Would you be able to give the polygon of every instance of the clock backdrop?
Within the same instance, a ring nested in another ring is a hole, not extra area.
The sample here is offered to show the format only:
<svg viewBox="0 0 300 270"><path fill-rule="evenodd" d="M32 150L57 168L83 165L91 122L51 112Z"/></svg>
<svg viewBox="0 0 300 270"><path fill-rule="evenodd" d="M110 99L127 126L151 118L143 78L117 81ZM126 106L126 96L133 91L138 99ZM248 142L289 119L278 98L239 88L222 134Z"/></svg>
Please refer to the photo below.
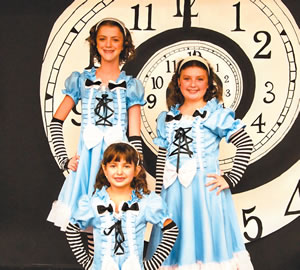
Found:
<svg viewBox="0 0 300 270"><path fill-rule="evenodd" d="M155 160L158 148L151 142L156 135L156 118L160 112L167 109L165 99L166 89L178 60L190 55L200 55L209 60L224 86L224 105L235 110L237 117L242 119L255 145L248 168L242 182L235 188L233 196L240 226L247 248L250 253L255 269L300 269L299 248L300 193L299 126L299 99L300 95L298 66L300 61L299 28L295 20L299 7L293 1L265 0L105 0L48 1L49 21L36 15L34 24L27 21L42 10L46 19L47 11L38 0L29 0L27 4L20 4L19 9L12 4L8 4L10 14L17 16L25 12L17 27L27 26L21 36L30 36L33 44L37 34L42 32L43 43L39 47L40 65L36 68L37 74L32 75L39 79L39 91L33 93L40 103L35 110L40 116L38 125L32 127L38 131L39 138L45 145L26 158L25 165L47 157L48 163L35 170L36 182L26 189L27 196L34 192L30 201L42 218L30 217L21 211L28 238L22 236L16 225L12 227L12 232L3 236L11 245L11 250L0 243L0 249L5 256L3 262L0 255L0 266L16 264L14 253L16 248L20 264L33 264L42 268L42 265L77 265L62 233L46 220L52 201L56 199L65 176L59 170L49 134L49 125L54 113L63 97L61 91L64 87L64 81L72 71L81 71L90 65L89 46L85 40L91 27L103 17L116 17L123 21L131 33L137 50L137 58L122 67L126 72L140 79L145 88L146 105L142 109L142 136L149 188L154 189ZM65 141L69 157L76 152L80 126L81 112L80 102L72 111L64 124ZM231 168L235 151L233 146L222 141L220 159L221 169L226 172ZM22 197L12 199L13 184L5 184L6 200L13 200L15 206L26 202ZM14 106L19 119L26 111L18 112L18 102L23 105L22 97ZM36 187L43 193L36 197ZM38 240L31 240L38 236L42 244L41 249ZM36 52L28 46L31 55ZM36 198L42 202L38 208ZM25 248L25 242L29 242L29 249ZM25 177L30 179L33 170ZM38 228L30 224L41 224ZM3 148L9 152L8 145ZM20 225L18 219L12 220ZM25 118L26 123L32 119ZM29 255L31 251L37 255ZM27 58L28 66L31 60Z"/></svg>

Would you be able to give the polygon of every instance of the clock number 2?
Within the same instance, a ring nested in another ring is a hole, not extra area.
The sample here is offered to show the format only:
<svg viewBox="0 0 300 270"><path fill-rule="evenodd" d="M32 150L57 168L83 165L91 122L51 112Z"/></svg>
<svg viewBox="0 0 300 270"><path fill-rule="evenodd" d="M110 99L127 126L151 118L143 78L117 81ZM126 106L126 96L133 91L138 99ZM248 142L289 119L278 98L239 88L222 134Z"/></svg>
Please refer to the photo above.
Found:
<svg viewBox="0 0 300 270"><path fill-rule="evenodd" d="M271 51L270 51L267 53L262 53L263 50L270 44L271 40L271 36L268 32L264 31L259 31L255 33L254 37L254 41L258 43L263 41L261 40L263 39L259 39L259 34L261 37L261 34L266 36L264 37L266 37L264 45L261 48L255 55L254 58L259 58L266 59L271 58Z"/></svg>
<svg viewBox="0 0 300 270"><path fill-rule="evenodd" d="M258 217L254 216L251 216L247 217L247 213L248 214L252 213L255 209L257 207L253 206L255 207L248 209L243 209L243 221L245 229L246 227L250 221L255 221L257 226L257 233L255 237L251 237L247 232L244 232L244 237L249 241L257 240L257 239L261 238L263 230L262 222L261 221Z"/></svg>

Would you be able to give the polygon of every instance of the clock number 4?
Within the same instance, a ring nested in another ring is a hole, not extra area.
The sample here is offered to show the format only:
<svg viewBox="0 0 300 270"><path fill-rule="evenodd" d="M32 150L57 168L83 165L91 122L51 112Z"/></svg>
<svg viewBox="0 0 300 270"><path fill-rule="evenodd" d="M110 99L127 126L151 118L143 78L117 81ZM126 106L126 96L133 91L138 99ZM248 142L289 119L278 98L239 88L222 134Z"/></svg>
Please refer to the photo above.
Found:
<svg viewBox="0 0 300 270"><path fill-rule="evenodd" d="M248 216L248 214L252 213L255 209L257 207L253 206L255 207L248 209L243 209L243 222L245 229L249 223L249 222L254 221L256 224L257 228L257 232L256 236L252 237L246 232L244 232L244 237L249 241L253 241L258 239L261 238L263 230L263 226L261 221L258 217L251 215L253 216Z"/></svg>
<svg viewBox="0 0 300 270"><path fill-rule="evenodd" d="M255 126L258 127L258 132L256 133L264 133L264 131L262 131L262 126L265 126L266 124L266 122L263 122L262 117L262 112L255 120L251 125L251 126Z"/></svg>
<svg viewBox="0 0 300 270"><path fill-rule="evenodd" d="M264 51L271 42L271 36L268 32L264 31L259 31L257 32L256 32L253 38L256 43L264 42L264 43L254 56L254 58L259 59L270 59L271 57L271 51L265 52L267 51ZM232 6L236 8L236 26L234 30L230 30L233 32L238 32L245 31L245 30L241 28L241 5L239 1L238 3Z"/></svg>

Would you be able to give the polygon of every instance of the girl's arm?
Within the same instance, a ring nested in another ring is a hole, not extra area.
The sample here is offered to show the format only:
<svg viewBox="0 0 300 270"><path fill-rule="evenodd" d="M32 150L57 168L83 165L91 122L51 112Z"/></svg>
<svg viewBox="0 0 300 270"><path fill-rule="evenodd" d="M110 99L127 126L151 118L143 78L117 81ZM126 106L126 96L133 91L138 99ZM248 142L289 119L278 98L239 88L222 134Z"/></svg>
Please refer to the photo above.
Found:
<svg viewBox="0 0 300 270"><path fill-rule="evenodd" d="M128 110L128 129L129 137L128 139L131 144L136 148L139 153L143 156L142 144L141 135L140 137L141 121L141 111L140 106L139 104L131 106Z"/></svg>
<svg viewBox="0 0 300 270"><path fill-rule="evenodd" d="M165 148L159 147L156 164L156 175L155 192L158 194L160 194L162 189L163 183L163 177L166 160L166 157L167 151Z"/></svg>
<svg viewBox="0 0 300 270"><path fill-rule="evenodd" d="M208 182L205 186L212 186L210 190L211 191L218 188L217 195L224 189L230 188L231 189L237 185L241 179L247 167L253 147L253 143L252 140L244 129L240 129L240 130L231 136L229 142L231 142L237 147L236 154L234 159L233 166L230 172L226 173L222 176L215 174L208 174L207 176L215 179Z"/></svg>
<svg viewBox="0 0 300 270"><path fill-rule="evenodd" d="M237 132L231 136L229 142L233 143L237 148L236 153L233 164L233 166L230 172L224 174L224 177L227 182L231 188L235 187L238 184L242 177L248 165L249 160L253 149L253 144L252 140L248 134L244 129L242 129Z"/></svg>
<svg viewBox="0 0 300 270"><path fill-rule="evenodd" d="M93 257L89 255L84 246L81 235L79 226L75 224L69 223L66 230L66 234L67 240L72 251L77 261L84 269L88 270L91 266L93 262Z"/></svg>
<svg viewBox="0 0 300 270"><path fill-rule="evenodd" d="M159 269L159 268L167 257L168 257L174 245L178 235L179 230L175 223L170 219L169 219L165 221L164 226L162 230L163 234L161 241L153 255L151 259L143 262L145 270L154 270Z"/></svg>
<svg viewBox="0 0 300 270"><path fill-rule="evenodd" d="M64 141L63 132L63 123L71 111L75 104L73 100L70 96L66 95L56 111L50 124L50 133L54 148L54 152L58 159L59 167L63 170L70 169L76 172L77 168L77 161L79 157L77 155L69 160L67 154Z"/></svg>

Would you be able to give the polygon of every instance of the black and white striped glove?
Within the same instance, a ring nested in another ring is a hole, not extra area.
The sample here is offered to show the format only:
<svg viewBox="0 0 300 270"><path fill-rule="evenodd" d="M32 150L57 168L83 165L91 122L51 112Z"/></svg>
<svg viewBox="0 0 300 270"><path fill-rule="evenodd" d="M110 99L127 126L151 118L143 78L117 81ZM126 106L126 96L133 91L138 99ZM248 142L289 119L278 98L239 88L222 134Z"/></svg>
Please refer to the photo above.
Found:
<svg viewBox="0 0 300 270"><path fill-rule="evenodd" d="M142 143L141 136L130 136L128 139L128 140L134 147L139 153L141 157L142 161L143 159L143 152Z"/></svg>
<svg viewBox="0 0 300 270"><path fill-rule="evenodd" d="M93 262L93 256L89 255L84 246L81 235L79 226L76 224L69 223L66 229L65 233L70 247L78 263L86 270L90 269L91 266Z"/></svg>
<svg viewBox="0 0 300 270"><path fill-rule="evenodd" d="M156 177L155 192L158 194L160 194L162 189L163 183L163 177L166 160L167 150L164 148L159 147L156 164Z"/></svg>
<svg viewBox="0 0 300 270"><path fill-rule="evenodd" d="M64 141L63 132L62 125L63 127L63 121L53 117L53 118L50 124L50 133L52 141L54 148L55 155L57 156L59 166L61 170L66 170L68 165L69 160L67 154L65 145Z"/></svg>
<svg viewBox="0 0 300 270"><path fill-rule="evenodd" d="M236 153L231 171L223 175L224 179L226 180L230 187L230 189L234 188L239 182L241 179L248 165L249 160L253 149L253 144L252 140L244 129L242 129L237 133L231 136L230 140L229 142L233 143L237 148Z"/></svg>
<svg viewBox="0 0 300 270"><path fill-rule="evenodd" d="M163 233L162 239L160 243L154 253L151 259L148 260L143 262L144 268L146 270L154 270L158 269L169 255L174 245L177 238L179 232L178 228L174 222L172 221L171 223L166 226L162 229Z"/></svg>

